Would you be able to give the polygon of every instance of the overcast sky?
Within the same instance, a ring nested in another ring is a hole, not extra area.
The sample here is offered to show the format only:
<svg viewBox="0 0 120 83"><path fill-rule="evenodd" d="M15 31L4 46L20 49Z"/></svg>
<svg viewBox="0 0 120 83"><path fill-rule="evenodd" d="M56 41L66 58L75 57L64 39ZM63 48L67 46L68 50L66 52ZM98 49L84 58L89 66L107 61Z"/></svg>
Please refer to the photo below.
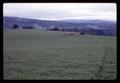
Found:
<svg viewBox="0 0 120 83"><path fill-rule="evenodd" d="M68 19L94 19L107 20L116 21L116 4L114 3L4 3L3 8L3 15L6 16L10 16L26 18L43 19L51 20Z"/></svg>

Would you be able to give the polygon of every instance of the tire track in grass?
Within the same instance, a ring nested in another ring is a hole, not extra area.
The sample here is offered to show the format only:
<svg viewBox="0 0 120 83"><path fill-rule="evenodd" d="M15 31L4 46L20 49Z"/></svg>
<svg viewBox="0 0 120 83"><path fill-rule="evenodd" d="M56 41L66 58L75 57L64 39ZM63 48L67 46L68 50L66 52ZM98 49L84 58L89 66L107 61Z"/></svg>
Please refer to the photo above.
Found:
<svg viewBox="0 0 120 83"><path fill-rule="evenodd" d="M96 75L97 79L102 80L103 78L104 80L115 79L116 78L116 75L115 75L115 70L113 70L115 67L114 65L117 65L115 64L115 58L112 58L117 55L114 55L114 49L111 48L109 47L105 47L104 49L105 49L105 51L101 65L99 65L99 68ZM113 63L112 65L111 63ZM112 68L113 67L113 69ZM114 65L113 64L114 64Z"/></svg>

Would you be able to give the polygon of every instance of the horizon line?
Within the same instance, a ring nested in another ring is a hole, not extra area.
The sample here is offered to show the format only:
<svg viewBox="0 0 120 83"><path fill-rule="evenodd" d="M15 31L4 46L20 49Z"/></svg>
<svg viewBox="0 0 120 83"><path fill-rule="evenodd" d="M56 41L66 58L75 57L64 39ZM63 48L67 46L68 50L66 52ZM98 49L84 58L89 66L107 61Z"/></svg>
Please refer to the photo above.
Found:
<svg viewBox="0 0 120 83"><path fill-rule="evenodd" d="M24 17L12 16L2 16L5 17L11 17L20 18L31 19L40 20L44 20L55 21L68 20L101 20L108 21L112 21L116 22L118 20L113 20L101 19L81 19L77 18L79 19L73 18L69 18L57 19L52 19L40 18L34 18Z"/></svg>

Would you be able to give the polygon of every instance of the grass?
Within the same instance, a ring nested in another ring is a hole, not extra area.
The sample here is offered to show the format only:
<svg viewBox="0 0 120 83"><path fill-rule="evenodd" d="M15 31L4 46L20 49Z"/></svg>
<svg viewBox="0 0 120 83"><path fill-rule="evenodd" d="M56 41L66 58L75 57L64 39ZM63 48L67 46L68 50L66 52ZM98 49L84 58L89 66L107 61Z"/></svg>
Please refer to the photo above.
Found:
<svg viewBox="0 0 120 83"><path fill-rule="evenodd" d="M34 30L7 30L9 31L4 31L4 41L3 39L4 45L4 79L21 79L19 80L28 79L34 79L38 80L43 79L72 79L77 80L75 79L84 80L98 79L100 80L105 79L107 80L112 79L116 79L116 37L106 36L100 36L80 35L77 34L73 36L65 35L63 34L67 32L61 32Z"/></svg>

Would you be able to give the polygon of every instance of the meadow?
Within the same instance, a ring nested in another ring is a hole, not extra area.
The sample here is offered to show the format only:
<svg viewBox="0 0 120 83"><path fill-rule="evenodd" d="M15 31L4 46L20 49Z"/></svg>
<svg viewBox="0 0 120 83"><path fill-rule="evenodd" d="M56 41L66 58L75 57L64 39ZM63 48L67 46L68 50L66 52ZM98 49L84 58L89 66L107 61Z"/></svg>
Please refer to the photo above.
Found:
<svg viewBox="0 0 120 83"><path fill-rule="evenodd" d="M7 30L3 32L3 57L4 63L3 61L4 67L4 79L17 80L39 80L48 79L46 80L53 79L55 80L60 79L66 79L71 80L69 79L76 80L96 80L96 79L100 80L104 79L107 80L112 79L116 79L116 72L117 74L116 65L116 37L111 36L107 36L87 35L79 35L79 32L74 35L66 35L64 34L68 32L47 31L41 30L36 30L32 29L34 30Z"/></svg>

